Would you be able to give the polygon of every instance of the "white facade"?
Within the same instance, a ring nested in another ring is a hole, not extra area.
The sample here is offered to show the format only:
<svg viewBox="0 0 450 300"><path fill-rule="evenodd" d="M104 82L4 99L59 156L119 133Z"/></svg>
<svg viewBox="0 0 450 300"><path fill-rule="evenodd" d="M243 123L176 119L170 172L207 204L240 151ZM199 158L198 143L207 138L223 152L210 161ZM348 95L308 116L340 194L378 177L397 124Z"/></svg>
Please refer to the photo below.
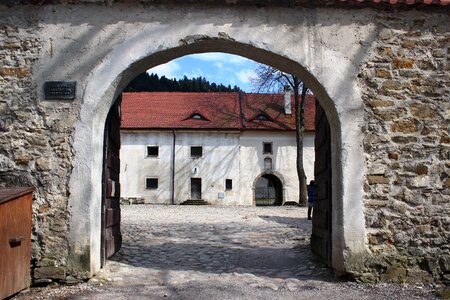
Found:
<svg viewBox="0 0 450 300"><path fill-rule="evenodd" d="M255 204L254 188L257 179L267 173L274 175L282 182L283 203L289 201L298 202L298 179L296 171L296 145L294 132L259 131L224 131L174 130L142 130L138 131L122 130L121 135L122 140L121 157L121 187L122 198L133 198L144 199L144 203L171 204L179 204L191 198L191 178L201 178L201 199L215 205L239 205L250 206ZM306 133L304 141L304 163L307 180L312 180L314 175L314 133ZM202 146L202 157L191 157L191 146ZM272 143L272 154L263 154L263 143ZM158 156L147 156L147 147L158 147ZM146 178L157 179L157 187L147 188ZM265 170L264 158L270 158L272 162L272 170ZM231 180L231 189L226 189L226 180Z"/></svg>

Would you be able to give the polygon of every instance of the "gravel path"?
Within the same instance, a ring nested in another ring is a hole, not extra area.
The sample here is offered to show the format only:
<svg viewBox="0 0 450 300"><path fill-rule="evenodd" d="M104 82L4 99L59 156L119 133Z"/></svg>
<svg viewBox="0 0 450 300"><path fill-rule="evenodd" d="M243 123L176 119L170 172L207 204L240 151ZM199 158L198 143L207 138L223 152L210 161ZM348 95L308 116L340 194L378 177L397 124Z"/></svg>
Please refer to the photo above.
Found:
<svg viewBox="0 0 450 300"><path fill-rule="evenodd" d="M50 289L34 289L29 293L16 297L22 299L209 299L304 299L312 297L316 299L420 299L434 299L432 287L384 284L373 286L339 281L310 253L309 242L311 231L311 221L306 220L306 209L294 207L235 207L134 205L122 207L122 223L123 247L94 278L87 283Z"/></svg>

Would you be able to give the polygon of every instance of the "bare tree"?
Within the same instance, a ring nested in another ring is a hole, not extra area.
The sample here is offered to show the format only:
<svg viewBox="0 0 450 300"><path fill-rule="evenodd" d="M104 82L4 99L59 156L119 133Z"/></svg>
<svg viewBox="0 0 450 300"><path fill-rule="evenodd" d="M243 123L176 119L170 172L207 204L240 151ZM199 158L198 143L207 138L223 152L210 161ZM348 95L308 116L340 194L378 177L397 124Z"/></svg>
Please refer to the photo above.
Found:
<svg viewBox="0 0 450 300"><path fill-rule="evenodd" d="M300 190L299 197L299 206L306 206L307 202L307 194L306 177L303 164L303 145L305 126L304 113L305 97L308 89L298 77L294 75L285 73L275 68L266 65L260 64L256 70L256 76L253 78L252 83L257 92L281 92L284 88L289 88L293 90L294 98L294 109L296 128L296 135L297 153L296 164ZM301 95L301 102L300 99L300 93Z"/></svg>

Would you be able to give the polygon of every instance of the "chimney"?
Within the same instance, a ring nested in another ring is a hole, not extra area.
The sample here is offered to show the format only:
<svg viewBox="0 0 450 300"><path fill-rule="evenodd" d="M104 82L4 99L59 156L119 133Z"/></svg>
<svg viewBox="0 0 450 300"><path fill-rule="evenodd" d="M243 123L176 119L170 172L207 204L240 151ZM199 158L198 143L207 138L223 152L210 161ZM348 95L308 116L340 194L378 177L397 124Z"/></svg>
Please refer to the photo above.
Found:
<svg viewBox="0 0 450 300"><path fill-rule="evenodd" d="M284 110L286 115L288 115L292 113L291 108L291 90L289 86L287 85L285 86L284 87Z"/></svg>

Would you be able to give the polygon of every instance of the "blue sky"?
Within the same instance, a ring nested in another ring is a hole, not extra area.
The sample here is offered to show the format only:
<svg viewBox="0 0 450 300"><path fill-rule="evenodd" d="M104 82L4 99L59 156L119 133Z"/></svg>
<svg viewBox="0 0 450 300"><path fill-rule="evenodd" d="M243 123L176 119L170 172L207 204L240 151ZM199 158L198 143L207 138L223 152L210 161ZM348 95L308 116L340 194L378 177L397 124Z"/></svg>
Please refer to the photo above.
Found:
<svg viewBox="0 0 450 300"><path fill-rule="evenodd" d="M165 64L157 66L147 71L149 73L155 73L160 76L164 75L168 78L181 78L186 75L189 78L201 76L206 78L208 81L232 86L236 85L246 92L251 92L252 90L250 79L255 74L254 72L257 67L257 63L243 57L229 54L214 52L209 53L195 54L182 57L171 61Z"/></svg>

